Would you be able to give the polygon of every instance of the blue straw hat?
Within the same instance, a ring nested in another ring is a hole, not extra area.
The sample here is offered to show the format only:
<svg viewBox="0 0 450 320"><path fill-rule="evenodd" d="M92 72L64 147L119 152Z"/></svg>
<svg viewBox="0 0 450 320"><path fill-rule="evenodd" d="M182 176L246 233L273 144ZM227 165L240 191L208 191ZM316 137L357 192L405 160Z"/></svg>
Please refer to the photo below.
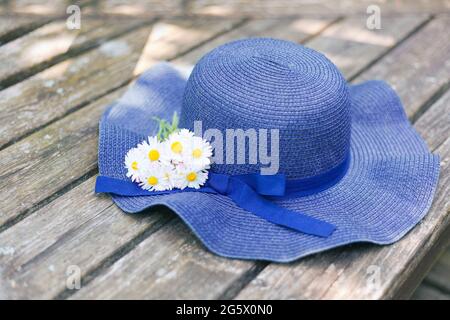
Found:
<svg viewBox="0 0 450 320"><path fill-rule="evenodd" d="M399 240L422 219L431 205L439 174L439 158L429 152L425 143L408 121L398 95L383 81L370 81L357 85L348 84L334 64L319 52L288 41L263 38L254 38L231 42L215 49L200 59L187 81L168 63L159 64L142 75L123 97L109 107L100 121L98 192L109 192L117 205L126 212L133 213L158 205L164 205L175 211L211 251L227 257L288 262L307 255L354 242L388 244ZM170 119L175 111L180 115L180 127L194 130L194 121L202 121L203 130L214 128L224 132L228 129L279 129L279 177L286 177L281 181L274 178L273 184L285 191L280 195L259 191L257 186L240 178L259 175L262 164L214 164L211 169L211 181L206 191L198 190L149 194L124 192L120 181L130 184L123 163L127 151L158 130L154 117ZM115 187L103 188L103 179L119 182ZM213 185L218 181L225 184L224 188Z"/></svg>

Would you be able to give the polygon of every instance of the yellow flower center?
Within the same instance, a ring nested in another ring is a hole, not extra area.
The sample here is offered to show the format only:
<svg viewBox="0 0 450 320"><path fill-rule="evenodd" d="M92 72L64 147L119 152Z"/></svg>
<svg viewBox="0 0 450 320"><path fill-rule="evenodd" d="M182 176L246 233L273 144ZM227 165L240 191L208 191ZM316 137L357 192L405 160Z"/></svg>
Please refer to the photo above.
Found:
<svg viewBox="0 0 450 320"><path fill-rule="evenodd" d="M159 159L160 155L158 151L159 150L153 149L149 151L148 156L151 161L157 161Z"/></svg>
<svg viewBox="0 0 450 320"><path fill-rule="evenodd" d="M197 177L197 174L194 172L190 172L186 177L187 180L191 182L195 181Z"/></svg>
<svg viewBox="0 0 450 320"><path fill-rule="evenodd" d="M181 153L183 148L181 143L178 141L177 141L173 143L172 142L171 149L173 152L178 154Z"/></svg>
<svg viewBox="0 0 450 320"><path fill-rule="evenodd" d="M158 182L158 179L154 176L152 176L147 179L148 184L153 185L151 186L155 186Z"/></svg>
<svg viewBox="0 0 450 320"><path fill-rule="evenodd" d="M192 153L192 155L193 157L198 159L199 158L202 156L202 150L198 148L196 149L194 149Z"/></svg>
<svg viewBox="0 0 450 320"><path fill-rule="evenodd" d="M137 161L133 161L131 164L131 168L134 170L138 170L138 165Z"/></svg>

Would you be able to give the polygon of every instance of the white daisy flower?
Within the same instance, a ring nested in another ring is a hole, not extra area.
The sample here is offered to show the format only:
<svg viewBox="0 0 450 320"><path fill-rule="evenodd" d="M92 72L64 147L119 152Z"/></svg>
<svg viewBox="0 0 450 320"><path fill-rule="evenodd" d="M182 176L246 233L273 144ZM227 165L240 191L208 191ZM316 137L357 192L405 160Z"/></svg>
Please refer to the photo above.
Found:
<svg viewBox="0 0 450 320"><path fill-rule="evenodd" d="M183 139L186 140L190 140L193 136L194 138L194 133L190 131L187 129L180 129L178 132L179 136Z"/></svg>
<svg viewBox="0 0 450 320"><path fill-rule="evenodd" d="M148 141L143 141L142 143L138 145L138 149L144 154L146 158L150 163L154 163L160 161L162 157L161 157L164 151L164 149L163 144L158 141L156 136L152 137L148 137Z"/></svg>
<svg viewBox="0 0 450 320"><path fill-rule="evenodd" d="M146 165L146 160L144 156L141 151L137 148L131 148L127 153L125 157L125 166L127 170L126 176L130 178L134 182L140 182L140 173L144 168Z"/></svg>
<svg viewBox="0 0 450 320"><path fill-rule="evenodd" d="M191 140L194 134L186 129L181 130L173 133L169 135L168 139L164 142L165 146L164 159L174 162L179 162L183 161L183 156L186 152L189 144L190 138Z"/></svg>
<svg viewBox="0 0 450 320"><path fill-rule="evenodd" d="M168 166L166 166L159 163L155 163L145 168L141 172L141 180L140 185L143 189L151 191L160 191L169 190L173 188L172 184L168 176L167 172L172 169Z"/></svg>
<svg viewBox="0 0 450 320"><path fill-rule="evenodd" d="M142 188L151 191L162 191L177 188L181 189L190 188L198 189L203 186L208 178L208 174L207 170L211 164L212 148L208 142L199 137L195 137L193 132L186 129L182 129L178 131L171 133L167 139L163 142L159 142L156 136L148 139L129 151L125 158L125 165L127 169L127 175L134 182L138 182Z"/></svg>
<svg viewBox="0 0 450 320"><path fill-rule="evenodd" d="M197 170L201 170L208 169L211 163L212 152L212 148L210 144L205 140L199 137L192 137L188 146L187 151L184 155L183 162L186 162Z"/></svg>
<svg viewBox="0 0 450 320"><path fill-rule="evenodd" d="M176 172L175 167L171 164L165 164L163 165L162 166L162 170L164 178L164 181L166 185L166 190L172 190L175 186L176 176Z"/></svg>
<svg viewBox="0 0 450 320"><path fill-rule="evenodd" d="M200 171L196 171L192 168L188 168L184 170L179 170L177 167L177 171L175 183L174 187L181 189L190 188L199 189L205 183L208 178L208 172L204 170Z"/></svg>

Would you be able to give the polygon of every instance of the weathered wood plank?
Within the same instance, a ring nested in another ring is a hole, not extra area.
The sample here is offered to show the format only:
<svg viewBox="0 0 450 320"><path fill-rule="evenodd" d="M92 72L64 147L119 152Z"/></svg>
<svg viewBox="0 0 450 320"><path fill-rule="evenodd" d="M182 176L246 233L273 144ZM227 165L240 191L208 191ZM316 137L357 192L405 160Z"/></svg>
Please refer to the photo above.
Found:
<svg viewBox="0 0 450 320"><path fill-rule="evenodd" d="M51 299L66 288L67 272L71 266L78 266L83 282L85 275L103 260L121 250L136 238L158 227L172 217L168 212L156 212L152 214L140 215L124 215L122 211L111 203L109 197L93 195L94 178L91 178L23 221L14 228L10 228L0 235L0 259L1 263L0 274L0 299L36 298L43 299Z"/></svg>
<svg viewBox="0 0 450 320"><path fill-rule="evenodd" d="M136 67L134 73L139 74L146 70L150 66L156 62L163 60L172 60L178 56L183 55L222 34L225 34L245 22L241 19L229 19L225 21L217 21L209 19L205 19L193 20L189 19L183 20L176 19L164 21L156 25L151 36L147 42Z"/></svg>
<svg viewBox="0 0 450 320"><path fill-rule="evenodd" d="M227 42L248 37L267 37L280 38L296 42L303 42L319 33L337 20L333 19L262 19L260 20L252 20L236 29L212 40L206 43L202 46L175 60L174 63L181 66L191 67L205 54L211 50Z"/></svg>
<svg viewBox="0 0 450 320"><path fill-rule="evenodd" d="M429 1L425 0L414 1L402 0L359 0L339 1L327 0L305 1L292 1L286 0L278 1L264 0L260 1L246 0L234 0L228 1L210 0L190 1L188 9L191 14L200 14L224 17L241 15L254 17L291 16L295 15L310 16L326 16L349 15L366 15L367 9L369 5L377 5L380 9L382 17L386 15L413 13L442 13L450 11L450 2L446 0Z"/></svg>
<svg viewBox="0 0 450 320"><path fill-rule="evenodd" d="M70 5L77 5L81 7L86 4L92 0L77 0L73 1L63 0L54 0L50 2L46 1L36 0L23 0L19 1L9 0L5 0L0 5L0 14L5 15L22 15L47 17L51 16L55 16L59 17L66 14L66 8Z"/></svg>
<svg viewBox="0 0 450 320"><path fill-rule="evenodd" d="M150 25L139 28L125 35L103 43L98 50L92 50L84 54L64 61L0 92L0 148L48 123L57 119L104 94L127 83L138 73L158 60L170 60L188 50L198 43L234 26L238 20L217 23L212 27L204 20L175 20L157 22L154 26Z"/></svg>
<svg viewBox="0 0 450 320"><path fill-rule="evenodd" d="M369 64L393 47L399 40L403 39L421 25L428 20L428 15L412 15L404 17L387 17L383 18L383 29L377 30L369 30L366 25L366 21L364 17L352 18L345 19L342 23L336 24L325 30L321 37L313 39L308 45L312 48L324 53L327 57L340 67L341 71L347 79L353 78L357 73L361 71L361 66Z"/></svg>
<svg viewBox="0 0 450 320"><path fill-rule="evenodd" d="M412 298L414 300L450 300L450 294L440 291L439 289L428 284L422 284L417 290L414 294Z"/></svg>
<svg viewBox="0 0 450 320"><path fill-rule="evenodd" d="M151 33L151 25L131 32L121 37L103 43L98 50L93 50L79 56L64 61L0 92L0 148L35 130L75 109L124 84L133 76L133 71L149 34Z"/></svg>
<svg viewBox="0 0 450 320"><path fill-rule="evenodd" d="M50 66L63 60L71 55L75 55L100 44L106 40L122 34L144 22L138 20L120 24L112 24L107 20L92 20L84 19L79 30L69 30L66 25L66 21L56 21L45 25L13 41L9 42L0 48L0 60L3 62L0 65L0 88L4 88L11 85L20 80L36 73Z"/></svg>
<svg viewBox="0 0 450 320"><path fill-rule="evenodd" d="M78 179L88 172L96 168L96 161L97 149L96 145L98 120L103 109L93 107L113 101L118 96L116 91L99 101L85 107L86 111L82 109L4 149L0 153L0 202L8 202L0 211L0 226L8 221L16 218L63 187ZM203 41L221 30L219 27L206 29L205 24L200 24L202 32L196 32L196 28L192 27L196 36L180 38L177 34L176 39L181 48L187 49L193 47L199 42ZM145 54L146 48L139 58L139 65L143 66L147 63L147 67L155 62L154 55L162 59L165 55L156 50L153 54ZM172 36L167 39L158 38L153 41L163 46L166 40L173 40ZM20 185L19 181L25 177L34 183L28 183L26 187ZM102 83L106 83L110 75L106 72L101 75L105 78ZM231 21L220 25L225 29L230 27ZM85 78L87 83L83 86L89 86L89 72ZM72 98L78 94L75 90L71 89ZM152 40L146 42L154 49ZM71 171L66 169L70 163ZM41 108L48 106L44 103ZM99 81L97 77L92 81ZM69 99L70 95L64 98ZM132 79L130 74L128 79ZM77 158L73 162L72 158ZM189 32L188 28L185 35Z"/></svg>
<svg viewBox="0 0 450 320"><path fill-rule="evenodd" d="M365 24L365 20L360 18L348 18L333 24L337 20L323 19L270 19L252 20L247 24L209 42L205 45L174 61L178 64L189 66L210 50L226 42L247 37L255 37L259 36L279 38L296 42L301 42L311 38L312 40L307 42L308 46L323 53L336 64L347 78L351 78L374 60L394 46L398 41L404 38L427 20L428 15L412 15L407 17L389 17L384 19L385 27L381 30L368 30ZM312 38L319 33L319 37Z"/></svg>
<svg viewBox="0 0 450 320"><path fill-rule="evenodd" d="M332 21L328 20L289 19L281 21L277 19L251 20L248 24L209 42L204 46L176 60L178 64L192 65L192 61L197 61L203 54L220 45L229 41L246 37L263 36L276 37L298 42L314 35L325 29L321 35L307 42L308 46L322 52L336 64L347 78L351 78L391 48L400 40L404 38L427 20L429 16L423 15L416 15L405 17L396 18L390 17L385 19L386 28L381 30L367 30L364 19L358 18L345 19L326 28Z"/></svg>
<svg viewBox="0 0 450 320"><path fill-rule="evenodd" d="M43 18L29 17L2 17L0 20L0 45L5 43L39 27L46 23L48 20Z"/></svg>
<svg viewBox="0 0 450 320"><path fill-rule="evenodd" d="M119 90L64 118L41 130L36 132L19 142L3 150L0 157L0 201L3 205L0 211L0 225L18 216L39 202L52 195L59 190L90 171L96 169L97 128L100 117L107 104L113 102L123 90Z"/></svg>
<svg viewBox="0 0 450 320"><path fill-rule="evenodd" d="M122 17L148 17L163 16L167 17L174 16L211 16L216 17L235 18L240 16L266 18L271 17L308 16L316 18L321 16L336 17L340 15L367 15L367 8L371 5L376 5L380 8L382 17L415 13L428 13L437 14L450 12L450 2L446 0L418 0L414 1L404 0L355 0L337 1L329 0L299 1L283 0L279 1L263 0L233 0L229 1L209 0L196 1L192 0L140 0L131 2L126 0L107 0L103 1L93 1L84 15L106 15ZM21 1L16 4L12 0L10 6L0 6L0 13L8 13L40 15L60 15L68 4L64 1L58 1L53 5L42 1L38 3L26 1Z"/></svg>
<svg viewBox="0 0 450 320"><path fill-rule="evenodd" d="M91 12L95 14L130 17L143 16L147 17L162 16L166 17L177 16L181 16L186 13L184 12L186 0L136 0L131 2L126 0L103 0L95 3L90 6Z"/></svg>
<svg viewBox="0 0 450 320"><path fill-rule="evenodd" d="M431 150L435 149L445 141L449 135L450 129L450 120L448 116L450 115L450 89L446 93L435 102L430 110L426 111L424 115L420 116L414 125L423 138L427 141L428 145Z"/></svg>
<svg viewBox="0 0 450 320"><path fill-rule="evenodd" d="M7 0L0 3L0 45L16 38L20 37L33 30L38 28L47 23L53 20L61 19L65 19L73 13L67 13L67 8L71 5L76 5L80 8L83 20L88 17L85 16L86 10L84 10L85 6L92 4L93 0L78 0L74 1L60 0L55 0L50 3L45 1L32 0L11 1Z"/></svg>
<svg viewBox="0 0 450 320"><path fill-rule="evenodd" d="M435 287L448 294L450 294L450 246L443 254L436 263L425 278L424 283Z"/></svg>
<svg viewBox="0 0 450 320"><path fill-rule="evenodd" d="M401 98L406 108L408 116L416 115L415 118L421 114L421 108L425 101L432 99L433 95L440 90L443 85L448 85L450 72L450 43L446 34L450 25L450 18L446 17L441 17L433 20L421 30L413 35L403 44L394 49L389 55L385 56L382 60L355 80L360 81L374 78L383 79L392 85ZM407 86L403 85L407 82Z"/></svg>
<svg viewBox="0 0 450 320"><path fill-rule="evenodd" d="M177 219L143 241L138 246L106 272L96 278L86 287L74 294L70 299L140 299L192 299L192 297L201 297L205 299L211 299L218 298L224 290L241 277L243 270L251 270L253 262L227 259L215 256L198 243L185 225Z"/></svg>

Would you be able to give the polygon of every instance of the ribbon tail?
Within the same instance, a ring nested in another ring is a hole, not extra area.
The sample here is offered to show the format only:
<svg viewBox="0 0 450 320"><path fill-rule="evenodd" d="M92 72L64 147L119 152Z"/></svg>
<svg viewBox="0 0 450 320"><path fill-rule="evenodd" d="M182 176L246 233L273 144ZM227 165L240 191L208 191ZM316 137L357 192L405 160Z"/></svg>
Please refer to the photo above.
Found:
<svg viewBox="0 0 450 320"><path fill-rule="evenodd" d="M103 176L97 176L96 180L95 191L97 193L109 193L126 196L136 196L151 195L150 192L139 187L137 184L130 181L126 181L119 179Z"/></svg>
<svg viewBox="0 0 450 320"><path fill-rule="evenodd" d="M337 227L329 223L309 216L305 214L288 210L277 205L262 197L249 186L243 182L232 178L228 189L227 195L240 207L272 223L283 226L308 234L321 237L329 237Z"/></svg>
<svg viewBox="0 0 450 320"><path fill-rule="evenodd" d="M216 191L208 187L203 187L200 189L187 188L182 190L175 190L153 191L149 191L141 188L137 183L120 179L104 176L97 176L95 187L95 193L108 193L123 196L148 196L161 195L172 194L174 193L195 191L207 193L217 193Z"/></svg>

